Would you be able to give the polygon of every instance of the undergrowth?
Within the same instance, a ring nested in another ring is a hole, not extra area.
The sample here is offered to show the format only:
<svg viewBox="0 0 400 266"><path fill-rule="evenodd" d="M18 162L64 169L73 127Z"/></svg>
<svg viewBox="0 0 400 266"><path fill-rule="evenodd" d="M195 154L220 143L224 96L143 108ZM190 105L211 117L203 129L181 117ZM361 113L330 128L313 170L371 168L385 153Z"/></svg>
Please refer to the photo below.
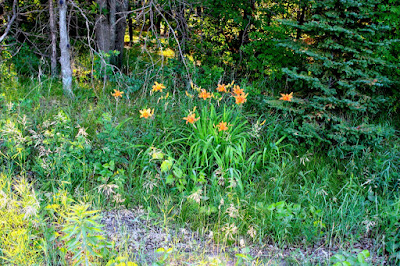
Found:
<svg viewBox="0 0 400 266"><path fill-rule="evenodd" d="M103 95L101 84L95 89L77 87L77 101L70 102L64 98L59 82L49 79L38 83L33 80L20 81L10 86L2 86L0 101L0 217L0 263L5 264L32 265L37 264L79 264L135 265L134 258L121 255L105 237L96 209L142 208L161 217L164 229L173 224L212 234L213 240L226 245L239 245L243 239L252 244L298 245L311 246L317 244L329 247L339 243L346 248L365 238L375 238L376 252L394 262L399 260L399 235L398 226L399 204L399 141L396 135L383 141L381 147L367 148L360 153L343 159L330 157L317 147L307 149L289 141L284 133L287 119L274 110L265 115L257 115L246 107L246 101L254 100L244 85L232 83L204 88L188 83L185 88L175 86L171 80L153 80L164 84L165 88L156 86L143 91L131 91L119 97L110 96L115 90L124 91L123 87L107 86ZM171 250L159 250L159 265L167 265ZM244 263L250 257L238 256ZM347 259L338 255L336 260Z"/></svg>

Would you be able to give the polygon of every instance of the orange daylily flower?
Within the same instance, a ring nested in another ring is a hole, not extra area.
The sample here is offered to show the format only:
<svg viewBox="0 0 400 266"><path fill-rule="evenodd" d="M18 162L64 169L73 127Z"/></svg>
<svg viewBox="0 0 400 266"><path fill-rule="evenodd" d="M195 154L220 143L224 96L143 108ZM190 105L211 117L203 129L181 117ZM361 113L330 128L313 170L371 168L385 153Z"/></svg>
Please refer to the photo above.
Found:
<svg viewBox="0 0 400 266"><path fill-rule="evenodd" d="M188 116L183 118L183 120L186 120L186 124L190 123L192 124L199 120L200 118L201 117L196 118L195 115L197 114L193 113L190 113Z"/></svg>
<svg viewBox="0 0 400 266"><path fill-rule="evenodd" d="M291 94L281 94L282 97L278 99L280 100L287 101L291 101L293 97L293 92L289 93Z"/></svg>
<svg viewBox="0 0 400 266"><path fill-rule="evenodd" d="M216 127L218 128L218 131L227 131L228 129L227 122L222 122L224 121L220 122Z"/></svg>
<svg viewBox="0 0 400 266"><path fill-rule="evenodd" d="M144 118L146 119L152 117L154 114L154 109L151 110L149 107L148 109L144 109L139 111L141 115L140 114L140 118Z"/></svg>
<svg viewBox="0 0 400 266"><path fill-rule="evenodd" d="M166 88L162 83L155 82L155 85L152 86L153 89L152 90L153 92L157 92L158 91L162 92L163 89Z"/></svg>
<svg viewBox="0 0 400 266"><path fill-rule="evenodd" d="M111 93L111 95L117 99L118 97L122 97L122 94L125 92L121 91L120 91L116 89L114 89L114 93Z"/></svg>
<svg viewBox="0 0 400 266"><path fill-rule="evenodd" d="M240 104L242 104L246 102L247 100L247 98L248 94L241 93L243 94L236 95L234 96L236 100L235 103L239 105Z"/></svg>
<svg viewBox="0 0 400 266"><path fill-rule="evenodd" d="M226 87L226 85L224 84L218 84L218 87L215 89L219 92L227 92Z"/></svg>
<svg viewBox="0 0 400 266"><path fill-rule="evenodd" d="M232 92L235 96L236 95L244 94L244 90L239 87L241 86L235 85L233 88Z"/></svg>
<svg viewBox="0 0 400 266"><path fill-rule="evenodd" d="M204 89L202 89L201 92L200 92L198 97L203 99L205 100L212 97L211 94Z"/></svg>

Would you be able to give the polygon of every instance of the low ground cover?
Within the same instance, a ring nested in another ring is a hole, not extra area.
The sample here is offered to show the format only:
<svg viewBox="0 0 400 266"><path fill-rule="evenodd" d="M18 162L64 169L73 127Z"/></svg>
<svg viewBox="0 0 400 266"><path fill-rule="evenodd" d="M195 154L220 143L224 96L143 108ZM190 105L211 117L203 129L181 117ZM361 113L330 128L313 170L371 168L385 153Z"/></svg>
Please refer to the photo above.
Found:
<svg viewBox="0 0 400 266"><path fill-rule="evenodd" d="M193 81L179 87L169 80L157 80L145 90L129 93L122 87L106 86L104 95L101 89L80 88L75 102L69 102L63 97L59 82L49 79L37 84L33 81L15 81L0 97L0 136L0 208L1 218L0 260L6 264L91 264L124 265L147 264L168 265L185 261L194 264L237 264L326 263L363 262L364 257L371 263L394 263L399 257L399 173L400 157L398 137L394 134L380 142L378 147L366 147L361 151L342 158L329 156L320 148L294 144L283 133L289 118L271 108L266 112L255 111L249 103L258 99L247 84L232 81L202 88ZM292 95L286 94L273 100L280 104L291 105ZM129 211L129 218L117 219L109 213ZM146 234L154 235L154 239L146 238Z"/></svg>

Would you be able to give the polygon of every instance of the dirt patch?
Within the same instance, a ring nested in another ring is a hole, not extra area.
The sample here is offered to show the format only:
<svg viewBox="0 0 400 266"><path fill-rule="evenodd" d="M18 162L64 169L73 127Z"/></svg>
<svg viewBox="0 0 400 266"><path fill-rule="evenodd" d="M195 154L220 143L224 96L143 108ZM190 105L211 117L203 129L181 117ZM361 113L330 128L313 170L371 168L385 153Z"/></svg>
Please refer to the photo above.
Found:
<svg viewBox="0 0 400 266"><path fill-rule="evenodd" d="M166 226L162 219L152 217L142 209L133 210L122 209L103 212L101 223L105 225L104 229L108 238L115 243L116 249L122 253L129 254L132 260L145 265L157 261L159 257L156 252L157 248L173 249L168 259L168 265L235 265L238 259L237 254L249 255L253 258L247 262L251 265L300 265L309 264L313 265L328 262L331 257L342 250L368 249L371 253L369 262L375 265L386 265L385 259L374 254L375 246L375 240L366 238L355 244L351 248L347 245L327 247L321 243L313 246L287 246L280 248L274 245L255 245L243 238L239 246L232 245L228 246L214 241L212 233L208 232L195 232L185 228L177 228L170 224Z"/></svg>

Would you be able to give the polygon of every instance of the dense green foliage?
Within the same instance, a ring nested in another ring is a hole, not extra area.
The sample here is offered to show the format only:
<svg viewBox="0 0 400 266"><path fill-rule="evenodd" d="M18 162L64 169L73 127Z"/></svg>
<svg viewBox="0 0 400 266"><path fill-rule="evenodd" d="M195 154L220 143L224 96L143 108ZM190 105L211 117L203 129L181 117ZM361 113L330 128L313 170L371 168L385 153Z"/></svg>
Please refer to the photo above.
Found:
<svg viewBox="0 0 400 266"><path fill-rule="evenodd" d="M391 94L387 91L394 82L384 74L394 70L394 66L383 57L391 42L385 39L384 31L390 29L386 26L369 23L375 14L374 9L377 4L373 1L340 1L317 1L312 7L313 15L309 21L301 26L288 20L286 24L301 30L307 36L307 40L285 43L281 44L306 58L305 65L293 69L283 68L296 90L294 90L300 99L296 100L295 105L285 109L294 113L295 128L287 130L291 135L310 141L332 145L346 152L365 149L366 145L376 145L385 137L389 137L391 133L370 121L380 111L387 110Z"/></svg>
<svg viewBox="0 0 400 266"><path fill-rule="evenodd" d="M0 50L0 264L37 265L132 265L142 264L167 265L183 263L174 257L174 242L166 237L154 254L134 252L129 247L117 246L108 236L101 217L104 210L137 209L164 231L190 230L222 247L230 246L238 265L271 263L249 249L270 246L308 249L316 245L334 251L325 258L284 258L288 264L327 263L365 265L387 262L396 265L400 260L400 197L399 85L400 9L398 1L352 0L252 1L159 1L127 1L135 11L128 14L132 25L126 32L122 67L110 63L121 51L99 51L94 37L97 16L110 13L110 5L100 11L98 3L70 3L70 37L73 71L74 101L63 96L61 80L50 77L50 59L47 38L47 1L19 1L20 21L11 31ZM11 12L12 0L0 5L0 12ZM369 250L352 250L357 246L369 241ZM200 257L193 264L214 264ZM0 21L1 34L7 22L4 16Z"/></svg>

